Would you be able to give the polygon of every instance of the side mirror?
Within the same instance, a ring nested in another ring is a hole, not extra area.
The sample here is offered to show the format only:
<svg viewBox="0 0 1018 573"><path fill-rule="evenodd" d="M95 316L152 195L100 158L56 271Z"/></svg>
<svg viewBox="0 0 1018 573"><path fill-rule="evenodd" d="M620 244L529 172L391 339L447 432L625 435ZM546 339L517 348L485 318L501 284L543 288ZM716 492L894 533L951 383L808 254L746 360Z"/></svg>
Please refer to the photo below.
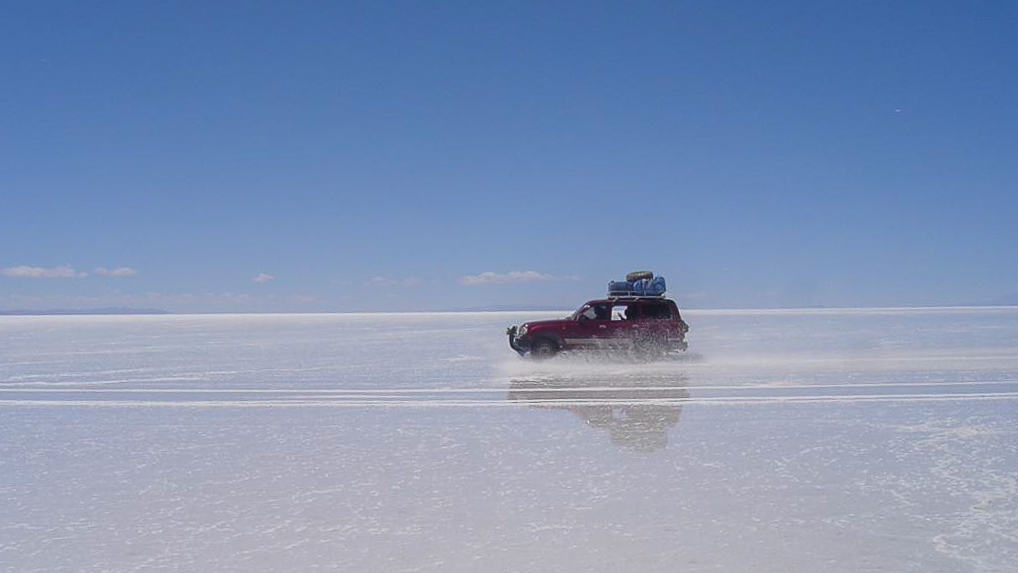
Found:
<svg viewBox="0 0 1018 573"><path fill-rule="evenodd" d="M585 315L581 313L582 314L578 315L577 320L579 323L582 323L588 320L588 319Z"/></svg>

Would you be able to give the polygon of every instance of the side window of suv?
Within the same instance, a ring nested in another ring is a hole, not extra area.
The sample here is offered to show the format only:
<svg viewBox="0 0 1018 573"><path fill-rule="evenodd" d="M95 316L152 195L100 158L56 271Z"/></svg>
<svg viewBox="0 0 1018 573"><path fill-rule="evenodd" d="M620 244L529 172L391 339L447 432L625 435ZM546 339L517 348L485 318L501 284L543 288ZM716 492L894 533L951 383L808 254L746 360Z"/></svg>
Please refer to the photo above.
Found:
<svg viewBox="0 0 1018 573"><path fill-rule="evenodd" d="M643 317L647 319L668 319L672 318L670 306L662 303L645 303L642 308Z"/></svg>
<svg viewBox="0 0 1018 573"><path fill-rule="evenodd" d="M624 304L616 304L612 306L611 321L618 321L629 320L635 316L636 311L635 306Z"/></svg>

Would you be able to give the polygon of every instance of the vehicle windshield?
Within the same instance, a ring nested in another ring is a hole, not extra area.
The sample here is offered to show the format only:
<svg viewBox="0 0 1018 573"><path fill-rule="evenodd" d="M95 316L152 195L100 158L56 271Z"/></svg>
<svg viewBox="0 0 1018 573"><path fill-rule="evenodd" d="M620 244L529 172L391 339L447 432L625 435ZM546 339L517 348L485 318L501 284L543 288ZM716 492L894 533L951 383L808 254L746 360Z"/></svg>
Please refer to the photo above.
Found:
<svg viewBox="0 0 1018 573"><path fill-rule="evenodd" d="M582 315L591 320L608 320L610 316L610 305L607 303L600 302L596 303L587 303L583 305L568 317L573 320L578 320Z"/></svg>
<svg viewBox="0 0 1018 573"><path fill-rule="evenodd" d="M576 321L585 309L589 308L589 304L584 304L571 314L568 318Z"/></svg>

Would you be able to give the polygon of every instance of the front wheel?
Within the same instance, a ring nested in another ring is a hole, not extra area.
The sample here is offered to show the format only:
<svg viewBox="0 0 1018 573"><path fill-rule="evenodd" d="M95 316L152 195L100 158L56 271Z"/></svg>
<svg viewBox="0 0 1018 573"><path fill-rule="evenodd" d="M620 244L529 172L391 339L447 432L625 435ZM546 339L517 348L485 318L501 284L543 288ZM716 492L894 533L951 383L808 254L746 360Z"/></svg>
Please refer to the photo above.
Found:
<svg viewBox="0 0 1018 573"><path fill-rule="evenodd" d="M552 340L546 339L538 339L533 342L530 355L537 360L543 360L554 356L558 351L558 347Z"/></svg>

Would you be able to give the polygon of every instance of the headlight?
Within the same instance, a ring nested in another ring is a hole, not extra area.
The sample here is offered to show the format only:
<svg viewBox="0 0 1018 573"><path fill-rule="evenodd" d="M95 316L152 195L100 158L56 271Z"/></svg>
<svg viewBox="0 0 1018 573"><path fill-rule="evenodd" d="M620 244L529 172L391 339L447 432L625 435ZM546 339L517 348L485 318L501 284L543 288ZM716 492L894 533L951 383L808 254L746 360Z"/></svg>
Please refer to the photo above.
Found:
<svg viewBox="0 0 1018 573"><path fill-rule="evenodd" d="M528 325L524 323L517 331L517 336L520 337L525 336L528 330Z"/></svg>

